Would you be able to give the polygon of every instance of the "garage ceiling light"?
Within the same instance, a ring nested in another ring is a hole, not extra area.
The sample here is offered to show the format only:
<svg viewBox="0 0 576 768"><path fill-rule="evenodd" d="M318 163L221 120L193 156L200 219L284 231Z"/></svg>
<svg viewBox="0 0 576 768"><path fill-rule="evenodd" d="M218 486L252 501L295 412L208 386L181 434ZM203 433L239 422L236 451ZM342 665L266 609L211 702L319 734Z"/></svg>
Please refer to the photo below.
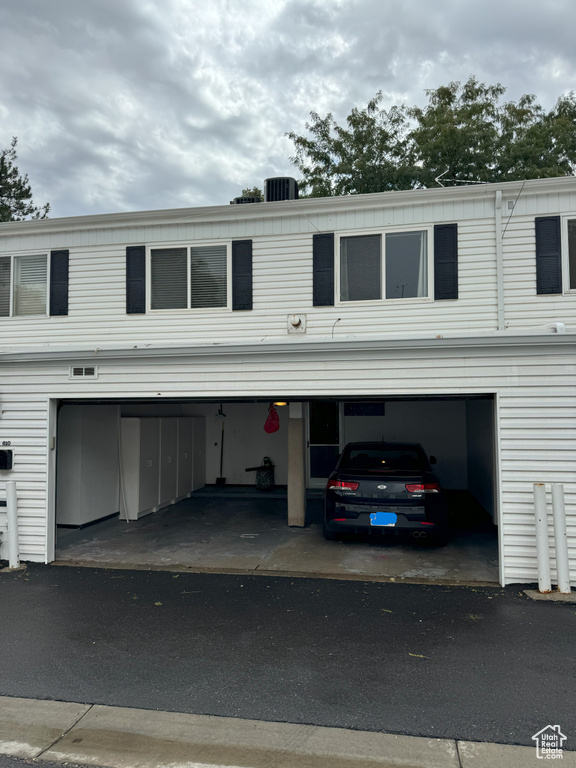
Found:
<svg viewBox="0 0 576 768"><path fill-rule="evenodd" d="M277 406L286 406L288 403L284 401L277 401L272 403L274 404L272 405Z"/></svg>

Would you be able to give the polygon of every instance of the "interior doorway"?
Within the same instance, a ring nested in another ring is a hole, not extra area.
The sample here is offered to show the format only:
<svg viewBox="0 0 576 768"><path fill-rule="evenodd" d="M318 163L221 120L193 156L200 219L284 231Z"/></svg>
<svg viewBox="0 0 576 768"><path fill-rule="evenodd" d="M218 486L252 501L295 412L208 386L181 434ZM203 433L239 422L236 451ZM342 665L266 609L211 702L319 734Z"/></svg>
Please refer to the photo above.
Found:
<svg viewBox="0 0 576 768"><path fill-rule="evenodd" d="M307 432L307 488L323 488L327 478L336 464L341 447L341 412L340 403L336 401L310 401L308 405Z"/></svg>

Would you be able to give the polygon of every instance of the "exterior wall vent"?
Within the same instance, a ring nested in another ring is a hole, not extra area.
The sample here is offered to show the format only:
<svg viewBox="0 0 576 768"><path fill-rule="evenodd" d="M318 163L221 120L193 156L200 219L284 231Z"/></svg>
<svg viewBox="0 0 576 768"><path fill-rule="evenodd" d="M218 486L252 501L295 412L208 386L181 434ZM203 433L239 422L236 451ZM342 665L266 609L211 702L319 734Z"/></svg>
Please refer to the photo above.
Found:
<svg viewBox="0 0 576 768"><path fill-rule="evenodd" d="M295 179L290 177L274 177L265 180L264 185L265 185L264 198L266 202L289 200L298 199L298 185Z"/></svg>
<svg viewBox="0 0 576 768"><path fill-rule="evenodd" d="M82 378L87 378L94 379L98 377L97 368L94 366L87 366L83 367L79 366L71 366L69 376L71 379Z"/></svg>
<svg viewBox="0 0 576 768"><path fill-rule="evenodd" d="M230 201L230 204L244 204L259 203L263 200L258 196L240 196L242 197L237 197Z"/></svg>

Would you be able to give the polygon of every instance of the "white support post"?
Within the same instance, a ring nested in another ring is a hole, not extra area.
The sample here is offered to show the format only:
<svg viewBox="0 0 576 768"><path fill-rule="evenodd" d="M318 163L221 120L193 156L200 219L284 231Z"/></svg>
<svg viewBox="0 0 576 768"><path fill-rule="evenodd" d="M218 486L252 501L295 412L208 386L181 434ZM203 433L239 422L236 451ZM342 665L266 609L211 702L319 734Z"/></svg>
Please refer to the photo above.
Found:
<svg viewBox="0 0 576 768"><path fill-rule="evenodd" d="M556 556L557 581L558 591L564 594L570 594L571 590L570 585L569 563L564 495L564 486L561 484L552 484L552 502L554 526L554 532Z"/></svg>
<svg viewBox="0 0 576 768"><path fill-rule="evenodd" d="M8 481L6 485L7 519L8 537L8 550L9 568L19 568L19 548L18 525L17 500L16 485L14 481Z"/></svg>
<svg viewBox="0 0 576 768"><path fill-rule="evenodd" d="M287 490L288 512L288 525L292 527L304 527L306 515L306 487L304 441L304 432L303 409L302 403L290 403L289 407L288 442L288 486Z"/></svg>
<svg viewBox="0 0 576 768"><path fill-rule="evenodd" d="M538 570L538 577L539 591L544 593L551 592L550 561L549 555L548 526L546 504L546 489L544 483L536 483L533 485L534 497L534 503L536 530L536 539Z"/></svg>

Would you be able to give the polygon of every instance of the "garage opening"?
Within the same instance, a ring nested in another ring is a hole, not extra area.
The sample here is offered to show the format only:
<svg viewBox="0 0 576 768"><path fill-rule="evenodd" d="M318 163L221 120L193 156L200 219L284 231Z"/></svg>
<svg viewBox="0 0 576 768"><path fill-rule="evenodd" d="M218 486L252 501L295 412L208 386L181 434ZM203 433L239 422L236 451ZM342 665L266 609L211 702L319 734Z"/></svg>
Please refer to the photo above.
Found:
<svg viewBox="0 0 576 768"><path fill-rule="evenodd" d="M302 449L307 492L305 529L287 527L286 498L289 480L288 407L278 406L279 430L268 434L264 429L271 401L209 401L187 400L160 403L140 400L62 401L59 406L56 487L57 561L113 562L120 560L125 564L252 570L360 576L498 582L498 525L496 405L493 394L411 397L310 399L302 402L306 437ZM448 545L440 550L419 550L412 544L358 539L340 544L323 541L321 529L322 490L341 450L347 442L382 440L420 443L437 460L435 470L450 500L452 536ZM273 462L275 489L264 493L255 489L255 472L245 470L261 464L266 456Z"/></svg>

